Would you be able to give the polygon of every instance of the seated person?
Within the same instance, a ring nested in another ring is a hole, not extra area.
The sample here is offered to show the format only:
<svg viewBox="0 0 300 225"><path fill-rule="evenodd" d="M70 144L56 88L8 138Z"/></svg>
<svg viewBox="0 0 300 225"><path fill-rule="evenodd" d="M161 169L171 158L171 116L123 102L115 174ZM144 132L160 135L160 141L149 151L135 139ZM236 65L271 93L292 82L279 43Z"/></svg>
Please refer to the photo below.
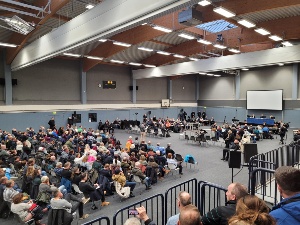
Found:
<svg viewBox="0 0 300 225"><path fill-rule="evenodd" d="M101 206L106 206L110 204L110 203L105 201L105 196L103 191L98 184L94 184L94 186L93 186L87 182L88 177L87 173L83 173L81 176L81 180L79 184L79 188L83 193L85 198L90 198L92 202L93 200L92 210L97 209L96 205L95 205L94 201L98 201L100 200L102 201Z"/></svg>
<svg viewBox="0 0 300 225"><path fill-rule="evenodd" d="M166 154L167 156L170 152L172 154L172 158L176 157L175 156L175 154L174 150L171 149L171 143L168 143L167 146L166 150L165 148Z"/></svg>
<svg viewBox="0 0 300 225"><path fill-rule="evenodd" d="M7 180L5 186L6 184L6 188L4 189L3 196L4 201L12 203L13 201L13 197L20 193L21 192L16 191L14 188L15 182L12 180Z"/></svg>
<svg viewBox="0 0 300 225"><path fill-rule="evenodd" d="M40 221L41 218L42 220L43 214L43 213L34 213L34 214L30 212L29 211L32 206L33 202L31 201L24 203L22 202L23 196L23 194L22 193L18 193L18 194L14 196L12 200L13 202L11 206L11 211L19 216L20 219L24 222L26 222L32 219L32 217L35 221L35 224L38 225L42 225Z"/></svg>
<svg viewBox="0 0 300 225"><path fill-rule="evenodd" d="M140 162L136 162L135 165L135 166L132 170L133 175L138 176L143 183L144 181L146 188L146 190L151 189L151 182L149 178L142 172L140 168L141 168L141 166Z"/></svg>
<svg viewBox="0 0 300 225"><path fill-rule="evenodd" d="M248 135L244 134L239 144L240 146L240 148L243 154L244 151L244 144L250 143L250 135Z"/></svg>
<svg viewBox="0 0 300 225"><path fill-rule="evenodd" d="M83 214L83 204L82 199L79 199L75 197L75 196L68 193L65 197L65 199L63 199L63 194L57 189L53 194L53 198L51 199L50 204L52 209L65 209L67 212L72 213L74 213L78 208L79 214L80 219L84 219L88 217L90 215L88 214ZM74 201L72 205L69 200L73 200Z"/></svg>
<svg viewBox="0 0 300 225"><path fill-rule="evenodd" d="M168 164L170 163L175 165L177 169L178 167L179 169L179 174L183 175L182 170L182 161L177 161L176 159L172 159L172 155L170 152L167 156L167 160Z"/></svg>
<svg viewBox="0 0 300 225"><path fill-rule="evenodd" d="M202 223L203 225L207 225L214 224L214 225L218 224L223 225L227 224L228 219L234 215L236 211L236 203L239 199L243 199L243 197L248 195L247 189L241 184L239 183L231 183L228 187L228 189L226 193L226 197L227 201L225 206L217 206L219 207L213 209L204 215L203 215L202 219Z"/></svg>
<svg viewBox="0 0 300 225"><path fill-rule="evenodd" d="M248 224L261 224L276 225L276 221L275 220L269 213L269 209L264 200L260 199L257 197L252 195L248 195L238 200L236 206L236 212L234 216L229 219L228 223L229 225Z"/></svg>
<svg viewBox="0 0 300 225"><path fill-rule="evenodd" d="M135 197L133 193L133 191L136 185L136 182L129 182L126 178L123 173L120 169L116 169L115 172L115 173L112 177L113 180L118 182L119 184L120 182L121 187L130 187L130 197Z"/></svg>
<svg viewBox="0 0 300 225"><path fill-rule="evenodd" d="M237 139L235 139L232 145L229 146L231 147L223 149L223 158L220 160L223 160L228 161L229 155L229 151L232 150L236 150L234 151L239 150L240 150L239 140Z"/></svg>
<svg viewBox="0 0 300 225"><path fill-rule="evenodd" d="M270 139L268 138L273 139L271 135L270 136L270 131L268 127L268 126L265 125L262 129L263 133L263 138L266 139Z"/></svg>

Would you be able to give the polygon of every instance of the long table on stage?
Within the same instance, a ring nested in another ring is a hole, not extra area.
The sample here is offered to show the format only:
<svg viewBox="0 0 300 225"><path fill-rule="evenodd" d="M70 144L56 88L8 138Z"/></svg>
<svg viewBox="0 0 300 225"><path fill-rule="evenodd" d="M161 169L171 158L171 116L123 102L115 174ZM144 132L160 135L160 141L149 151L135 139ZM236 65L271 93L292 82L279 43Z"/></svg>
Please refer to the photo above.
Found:
<svg viewBox="0 0 300 225"><path fill-rule="evenodd" d="M274 119L262 118L247 118L247 124L257 125L261 125L265 123L268 125L272 125L273 127L274 123Z"/></svg>

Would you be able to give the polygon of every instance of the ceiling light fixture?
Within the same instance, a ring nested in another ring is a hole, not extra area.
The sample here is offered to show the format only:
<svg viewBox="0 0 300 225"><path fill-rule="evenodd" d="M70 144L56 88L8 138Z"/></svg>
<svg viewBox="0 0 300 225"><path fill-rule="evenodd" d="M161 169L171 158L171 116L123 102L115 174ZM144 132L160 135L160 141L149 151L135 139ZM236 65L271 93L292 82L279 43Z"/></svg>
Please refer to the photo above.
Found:
<svg viewBox="0 0 300 225"><path fill-rule="evenodd" d="M292 43L288 41L286 41L282 42L283 45L287 47L293 46L293 44Z"/></svg>
<svg viewBox="0 0 300 225"><path fill-rule="evenodd" d="M243 71L248 71L250 69L246 68L242 68Z"/></svg>
<svg viewBox="0 0 300 225"><path fill-rule="evenodd" d="M185 58L185 56L178 54L174 54L173 56L177 58Z"/></svg>
<svg viewBox="0 0 300 225"><path fill-rule="evenodd" d="M101 39L97 41L104 42L109 41L106 39Z"/></svg>
<svg viewBox="0 0 300 225"><path fill-rule="evenodd" d="M130 62L129 65L139 66L143 65L140 63Z"/></svg>
<svg viewBox="0 0 300 225"><path fill-rule="evenodd" d="M213 46L220 49L226 49L227 47L223 45L219 44L214 44Z"/></svg>
<svg viewBox="0 0 300 225"><path fill-rule="evenodd" d="M207 73L207 76L214 76L214 74Z"/></svg>
<svg viewBox="0 0 300 225"><path fill-rule="evenodd" d="M96 6L92 4L88 4L84 7L89 10L90 9L94 8Z"/></svg>
<svg viewBox="0 0 300 225"><path fill-rule="evenodd" d="M15 31L24 35L26 35L28 34L36 28L33 25L32 27L32 23L29 23L25 21L19 17L15 15L13 17L9 18L5 18L4 21Z"/></svg>
<svg viewBox="0 0 300 225"><path fill-rule="evenodd" d="M269 38L275 41L281 41L282 39L282 38L276 35L273 35L269 36Z"/></svg>
<svg viewBox="0 0 300 225"><path fill-rule="evenodd" d="M227 18L230 18L236 16L236 14L222 7L216 7L218 8L214 8L213 11Z"/></svg>
<svg viewBox="0 0 300 225"><path fill-rule="evenodd" d="M203 57L210 58L210 56L203 54L198 54L198 55Z"/></svg>
<svg viewBox="0 0 300 225"><path fill-rule="evenodd" d="M63 55L73 57L77 57L77 58L82 56L78 54L68 53L63 53Z"/></svg>
<svg viewBox="0 0 300 225"><path fill-rule="evenodd" d="M217 74L213 75L216 77L221 77L221 75Z"/></svg>
<svg viewBox="0 0 300 225"><path fill-rule="evenodd" d="M152 68L157 66L154 65L144 64L145 67L149 67Z"/></svg>
<svg viewBox="0 0 300 225"><path fill-rule="evenodd" d="M284 66L284 63L278 63L278 66Z"/></svg>
<svg viewBox="0 0 300 225"><path fill-rule="evenodd" d="M112 43L115 45L123 46L124 47L129 47L132 45L130 44L121 42L115 41Z"/></svg>
<svg viewBox="0 0 300 225"><path fill-rule="evenodd" d="M240 50L232 48L227 49L231 52L236 53L240 53Z"/></svg>
<svg viewBox="0 0 300 225"><path fill-rule="evenodd" d="M203 39L198 39L197 42L207 45L213 44L211 42Z"/></svg>
<svg viewBox="0 0 300 225"><path fill-rule="evenodd" d="M90 56L85 56L89 59L98 60L103 60L103 58L102 57Z"/></svg>
<svg viewBox="0 0 300 225"><path fill-rule="evenodd" d="M163 27L154 25L153 28L160 31L168 33L172 32L172 30L168 28Z"/></svg>
<svg viewBox="0 0 300 225"><path fill-rule="evenodd" d="M238 23L248 28L251 28L257 26L255 24L251 22L244 19L240 20L239 19Z"/></svg>
<svg viewBox="0 0 300 225"><path fill-rule="evenodd" d="M198 2L199 5L204 6L210 5L212 3L208 0L202 0Z"/></svg>
<svg viewBox="0 0 300 225"><path fill-rule="evenodd" d="M198 61L200 59L196 58L190 57L188 58L193 61Z"/></svg>
<svg viewBox="0 0 300 225"><path fill-rule="evenodd" d="M139 51L140 50L151 52L154 50L149 48L143 47L138 47Z"/></svg>
<svg viewBox="0 0 300 225"><path fill-rule="evenodd" d="M205 75L207 74L203 72L199 72L200 75Z"/></svg>
<svg viewBox="0 0 300 225"><path fill-rule="evenodd" d="M114 63L116 63L123 64L124 62L125 61L111 59L110 61Z"/></svg>
<svg viewBox="0 0 300 225"><path fill-rule="evenodd" d="M165 55L171 55L171 53L162 51L157 51L158 54Z"/></svg>
<svg viewBox="0 0 300 225"><path fill-rule="evenodd" d="M13 44L5 43L1 43L0 41L0 46L9 47L17 47L17 45Z"/></svg>
<svg viewBox="0 0 300 225"><path fill-rule="evenodd" d="M182 33L177 36L179 36L183 38L191 40L196 38L194 36Z"/></svg>
<svg viewBox="0 0 300 225"><path fill-rule="evenodd" d="M270 32L262 28L258 28L254 30L256 31L254 32L260 33L262 35L269 35L270 33Z"/></svg>
<svg viewBox="0 0 300 225"><path fill-rule="evenodd" d="M145 25L147 25L147 23L142 23L144 24L140 24L144 26Z"/></svg>

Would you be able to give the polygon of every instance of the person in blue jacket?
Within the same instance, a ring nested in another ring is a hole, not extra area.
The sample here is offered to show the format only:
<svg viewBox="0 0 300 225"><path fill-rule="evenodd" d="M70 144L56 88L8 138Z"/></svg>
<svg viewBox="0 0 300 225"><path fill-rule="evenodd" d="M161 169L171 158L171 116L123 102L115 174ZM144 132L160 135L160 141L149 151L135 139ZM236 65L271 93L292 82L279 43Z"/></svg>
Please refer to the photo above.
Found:
<svg viewBox="0 0 300 225"><path fill-rule="evenodd" d="M284 199L277 205L273 208L270 214L276 221L278 225L283 225L300 224L300 170L296 168L288 166L283 166L276 169L275 173L275 177L277 184L278 190Z"/></svg>

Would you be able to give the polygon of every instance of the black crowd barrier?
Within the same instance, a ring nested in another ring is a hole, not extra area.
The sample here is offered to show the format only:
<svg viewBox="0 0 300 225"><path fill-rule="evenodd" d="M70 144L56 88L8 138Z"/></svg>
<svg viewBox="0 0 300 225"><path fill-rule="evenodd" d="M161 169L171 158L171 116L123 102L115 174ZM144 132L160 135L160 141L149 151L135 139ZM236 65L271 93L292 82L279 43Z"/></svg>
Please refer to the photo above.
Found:
<svg viewBox="0 0 300 225"><path fill-rule="evenodd" d="M165 196L158 194L148 198L144 199L133 204L127 206L119 210L114 214L113 219L113 225L123 225L127 219L134 215L130 215L129 209L134 209L141 206L145 206L148 216L157 224L166 224L169 217L174 215L178 213L178 211L176 199L180 191L185 191L191 194L192 198L192 203L198 207L201 214L202 215L206 213L212 209L220 205L225 205L226 201L226 194L227 189L219 185L211 183L204 181L197 182L197 179L191 179L172 187L165 192ZM108 217L101 217L85 223L82 225L110 225L110 221Z"/></svg>
<svg viewBox="0 0 300 225"><path fill-rule="evenodd" d="M146 208L147 214L156 224L164 224L165 220L164 213L165 208L164 203L164 197L162 194L158 194L151 197L147 198L118 210L113 217L113 224L116 225L123 225L126 220L131 216L129 212L129 209L134 209L138 207L144 206Z"/></svg>
<svg viewBox="0 0 300 225"><path fill-rule="evenodd" d="M110 219L107 217L101 217L96 219L95 219L91 221L87 222L81 225L110 225Z"/></svg>
<svg viewBox="0 0 300 225"><path fill-rule="evenodd" d="M201 180L198 184L198 189L200 193L200 195L198 199L198 207L201 214L202 215L204 215L209 211L216 207L221 206L226 204L226 195L227 189L222 186L208 182L202 181Z"/></svg>
<svg viewBox="0 0 300 225"><path fill-rule="evenodd" d="M165 192L165 220L166 218L165 225L167 222L167 220L169 217L178 213L177 200L177 199L179 192L184 191L185 191L191 194L192 198L192 205L193 203L196 207L198 203L197 195L198 197L197 185L197 181L195 178L184 182L172 187Z"/></svg>
<svg viewBox="0 0 300 225"><path fill-rule="evenodd" d="M249 190L251 195L255 195L260 198L267 202L269 202L275 205L281 200L280 196L278 196L277 191L277 186L274 175L275 171L275 170L268 169L262 168L257 168L252 171L252 173L250 183L250 188Z"/></svg>

